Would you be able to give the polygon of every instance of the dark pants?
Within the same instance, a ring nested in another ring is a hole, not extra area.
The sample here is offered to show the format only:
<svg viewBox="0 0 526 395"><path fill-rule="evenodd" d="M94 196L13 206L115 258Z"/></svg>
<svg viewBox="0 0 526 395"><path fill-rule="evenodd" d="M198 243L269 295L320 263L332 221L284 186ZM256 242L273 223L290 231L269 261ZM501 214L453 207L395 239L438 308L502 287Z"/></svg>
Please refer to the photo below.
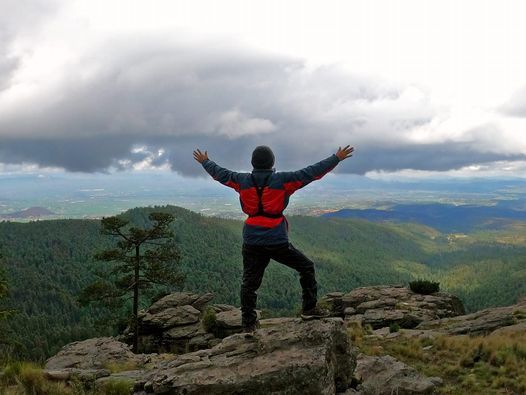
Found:
<svg viewBox="0 0 526 395"><path fill-rule="evenodd" d="M243 275L240 295L241 299L242 321L243 326L247 326L255 324L257 317L255 312L257 297L257 291L261 284L265 270L271 258L272 259L296 270L300 275L300 282L302 289L302 293L303 301L302 306L304 310L308 310L316 306L317 298L317 284L315 278L315 274L314 263L290 243L263 246L243 244L242 252L243 258Z"/></svg>

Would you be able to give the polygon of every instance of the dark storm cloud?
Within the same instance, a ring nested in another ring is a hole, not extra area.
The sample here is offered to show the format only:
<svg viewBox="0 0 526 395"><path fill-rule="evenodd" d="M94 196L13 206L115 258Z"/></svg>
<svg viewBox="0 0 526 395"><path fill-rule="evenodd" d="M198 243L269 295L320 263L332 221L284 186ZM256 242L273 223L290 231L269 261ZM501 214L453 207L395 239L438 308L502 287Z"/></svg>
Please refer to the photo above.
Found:
<svg viewBox="0 0 526 395"><path fill-rule="evenodd" d="M110 167L125 168L150 157L155 166L167 161L174 171L189 175L204 175L192 158L192 150L197 147L209 150L210 158L225 166L236 169L250 169L250 153L257 144L271 145L276 153L276 167L283 170L302 167L330 155L339 145L352 144L356 146L356 157L338 167L338 171L362 174L370 170L394 170L406 168L433 170L448 170L475 163L511 158L495 153L485 154L469 143L413 144L404 135L409 129L430 122L436 114L425 98L416 100L408 95L405 87L393 86L361 76L345 73L331 66L308 71L302 61L283 57L269 56L230 46L226 43L184 45L170 42L164 37L135 37L110 41L96 51L85 55L65 72L60 83L40 92L17 109L0 119L0 162L11 163L35 162L42 166L57 166L72 171L104 171ZM150 156L158 150L164 150L164 155Z"/></svg>
<svg viewBox="0 0 526 395"><path fill-rule="evenodd" d="M474 164L492 162L502 160L512 161L526 159L526 155L520 154L501 154L493 152L480 152L473 148L469 143L451 143L429 144L417 146L384 147L363 145L352 160L343 163L344 171L363 174L372 169L387 169L394 171L408 169L435 171L446 171L452 169L457 169Z"/></svg>
<svg viewBox="0 0 526 395"><path fill-rule="evenodd" d="M48 139L37 138L19 139L1 139L0 154L1 162L12 163L35 162L42 166L50 166L63 167L70 171L80 171L85 172L104 171L110 166L120 167L115 158L125 157L134 158L138 161L143 159L144 155L129 153L132 146L132 139L120 136L107 136L103 139L86 137L75 139L54 138Z"/></svg>

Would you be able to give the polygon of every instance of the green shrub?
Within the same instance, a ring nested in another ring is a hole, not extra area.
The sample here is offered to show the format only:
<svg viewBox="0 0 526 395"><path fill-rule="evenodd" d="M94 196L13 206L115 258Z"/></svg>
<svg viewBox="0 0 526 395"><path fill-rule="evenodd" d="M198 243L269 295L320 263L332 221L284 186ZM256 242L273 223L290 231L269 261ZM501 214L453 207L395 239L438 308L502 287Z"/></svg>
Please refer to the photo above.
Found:
<svg viewBox="0 0 526 395"><path fill-rule="evenodd" d="M400 329L400 327L398 323L391 323L389 327L390 334L391 333L398 332Z"/></svg>
<svg viewBox="0 0 526 395"><path fill-rule="evenodd" d="M423 294L425 295L434 293L439 291L439 283L426 280L416 280L409 283L409 288L414 292L419 294Z"/></svg>
<svg viewBox="0 0 526 395"><path fill-rule="evenodd" d="M216 314L213 308L212 307L208 307L205 311L202 317L202 323L205 330L210 333L214 333L216 326Z"/></svg>

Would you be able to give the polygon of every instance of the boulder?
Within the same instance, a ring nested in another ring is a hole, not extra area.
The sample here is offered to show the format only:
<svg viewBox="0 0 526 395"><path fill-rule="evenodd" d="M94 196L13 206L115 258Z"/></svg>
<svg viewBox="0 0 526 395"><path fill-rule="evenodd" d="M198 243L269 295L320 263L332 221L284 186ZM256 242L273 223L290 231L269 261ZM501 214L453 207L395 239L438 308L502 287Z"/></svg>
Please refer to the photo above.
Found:
<svg viewBox="0 0 526 395"><path fill-rule="evenodd" d="M163 310L158 311L153 314L147 311L140 322L141 327L146 330L167 329L179 325L184 325L198 322L201 311L190 305L182 305L184 306L169 307Z"/></svg>
<svg viewBox="0 0 526 395"><path fill-rule="evenodd" d="M72 368L87 370L94 370L103 369L110 365L135 365L139 366L143 364L148 356L135 354L130 350L131 346L121 342L112 337L100 337L71 343L63 347L57 354L46 361L45 368L47 370L54 371Z"/></svg>
<svg viewBox="0 0 526 395"><path fill-rule="evenodd" d="M309 393L316 394L334 394L338 391L345 391L350 385L355 359L350 350L350 345L342 320L338 318L326 319L305 322L298 319L258 330L254 336L235 334L224 339L213 348L179 356L172 361L162 364L147 372L137 383L147 378L144 388L145 393L200 394L217 394L234 393L261 394L276 393L299 394Z"/></svg>
<svg viewBox="0 0 526 395"><path fill-rule="evenodd" d="M442 383L441 379L437 377L430 378L418 373L415 369L388 355L384 356L368 356L360 353L357 358L357 365L355 371L355 377L360 383L357 388L358 393L381 395L387 395L396 394L400 395L433 394L436 387Z"/></svg>
<svg viewBox="0 0 526 395"><path fill-rule="evenodd" d="M175 292L165 296L154 303L149 307L147 311L151 314L155 314L166 309L181 306L190 305L196 309L201 311L206 305L209 301L213 299L213 293L208 293L201 295L189 292Z"/></svg>
<svg viewBox="0 0 526 395"><path fill-rule="evenodd" d="M343 317L347 320L354 322L360 322L364 325L370 325L375 329L388 326L394 322L403 328L413 328L423 321L456 316L465 313L462 303L456 296L443 292L439 292L429 295L423 295L415 293L405 286L398 285L396 286L373 286L357 288L345 294L338 292L329 293L321 299L322 303L328 305L333 315Z"/></svg>
<svg viewBox="0 0 526 395"><path fill-rule="evenodd" d="M453 335L467 334L472 335L483 335L488 334L500 328L515 325L526 321L526 298L514 305L502 307L490 308L469 314L460 316L435 320L424 321L418 325L417 329L429 329Z"/></svg>

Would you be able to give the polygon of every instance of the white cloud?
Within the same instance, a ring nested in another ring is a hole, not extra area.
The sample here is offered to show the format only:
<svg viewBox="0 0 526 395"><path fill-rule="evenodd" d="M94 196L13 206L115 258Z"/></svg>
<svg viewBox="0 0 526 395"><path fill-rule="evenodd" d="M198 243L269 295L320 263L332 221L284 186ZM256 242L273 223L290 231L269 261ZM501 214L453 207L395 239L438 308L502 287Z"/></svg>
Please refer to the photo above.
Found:
<svg viewBox="0 0 526 395"><path fill-rule="evenodd" d="M250 117L237 109L233 109L220 114L216 128L220 135L224 135L231 139L249 135L270 133L276 130L276 126L269 120L255 117Z"/></svg>

